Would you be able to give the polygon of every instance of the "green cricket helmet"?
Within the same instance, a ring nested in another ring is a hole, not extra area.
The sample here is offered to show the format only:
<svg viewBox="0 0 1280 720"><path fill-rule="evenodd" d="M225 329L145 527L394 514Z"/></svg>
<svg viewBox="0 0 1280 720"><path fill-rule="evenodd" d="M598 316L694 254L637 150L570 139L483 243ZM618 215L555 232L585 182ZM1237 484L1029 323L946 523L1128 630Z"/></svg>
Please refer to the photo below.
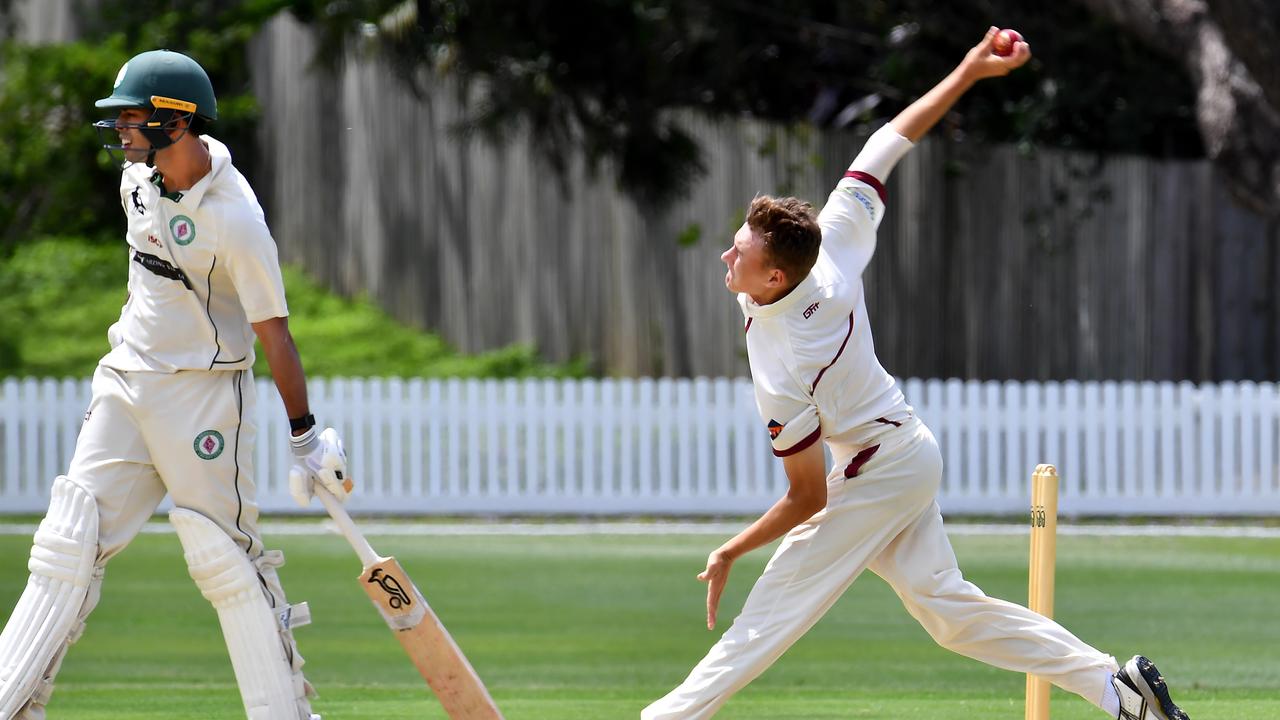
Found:
<svg viewBox="0 0 1280 720"><path fill-rule="evenodd" d="M152 152L148 158L148 164L152 163L154 151L168 147L175 142L167 132L175 127L178 119L186 117L189 127L196 117L205 122L217 119L216 97L207 73L194 59L177 52L166 50L153 50L136 55L119 70L111 96L96 101L96 108L119 110L130 108L151 109L151 115L144 123L122 124L115 119L107 119L93 123L100 133L114 133L119 128L137 128L152 146ZM124 151L124 145L104 142L103 148Z"/></svg>

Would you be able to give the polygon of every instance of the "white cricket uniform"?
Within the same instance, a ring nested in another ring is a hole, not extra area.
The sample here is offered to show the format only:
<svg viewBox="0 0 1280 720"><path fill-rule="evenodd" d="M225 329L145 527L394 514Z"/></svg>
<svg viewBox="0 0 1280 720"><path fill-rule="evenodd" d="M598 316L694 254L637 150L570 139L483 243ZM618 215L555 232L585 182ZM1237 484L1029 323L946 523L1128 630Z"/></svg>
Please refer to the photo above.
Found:
<svg viewBox="0 0 1280 720"><path fill-rule="evenodd" d="M288 315L276 248L258 201L221 142L204 135L212 157L212 171L187 191L162 196L151 168L136 162L123 171L120 195L128 222L129 296L118 322L108 331L112 349L101 361L93 379L93 396L68 474L94 493L100 512L100 541L103 560L122 550L168 492L176 505L192 509L212 519L254 559L264 551L258 536L253 466L255 388L252 375L254 334L250 323Z"/></svg>
<svg viewBox="0 0 1280 720"><path fill-rule="evenodd" d="M748 353L759 413L771 436L775 455L788 456L825 439L835 461L827 480L827 507L788 532L746 600L740 615L682 684L641 712L642 720L690 720L710 717L737 691L770 666L826 612L864 569L869 568L890 583L912 616L944 647L1005 669L1037 674L1099 705L1116 666L1115 659L1083 643L1059 625L1021 606L988 597L961 576L934 497L941 482L942 462L935 439L906 402L895 381L875 357L861 277L875 250L875 232L884 214L886 196L882 181L911 144L886 125L870 139L818 216L823 241L813 271L786 297L762 307L742 293Z"/></svg>

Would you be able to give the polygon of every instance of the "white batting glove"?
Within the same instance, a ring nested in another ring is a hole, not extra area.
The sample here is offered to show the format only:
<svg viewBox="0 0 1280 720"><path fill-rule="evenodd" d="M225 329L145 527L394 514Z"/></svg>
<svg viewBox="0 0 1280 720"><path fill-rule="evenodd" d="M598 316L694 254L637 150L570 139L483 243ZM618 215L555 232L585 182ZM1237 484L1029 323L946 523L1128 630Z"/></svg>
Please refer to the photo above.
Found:
<svg viewBox="0 0 1280 720"><path fill-rule="evenodd" d="M344 502L349 495L353 486L347 472L346 459L341 439L335 429L327 428L318 436L312 427L302 435L290 438L290 442L294 457L294 463L289 474L289 484L290 492L296 502L304 508L309 506L314 495L314 483L318 482L335 497Z"/></svg>

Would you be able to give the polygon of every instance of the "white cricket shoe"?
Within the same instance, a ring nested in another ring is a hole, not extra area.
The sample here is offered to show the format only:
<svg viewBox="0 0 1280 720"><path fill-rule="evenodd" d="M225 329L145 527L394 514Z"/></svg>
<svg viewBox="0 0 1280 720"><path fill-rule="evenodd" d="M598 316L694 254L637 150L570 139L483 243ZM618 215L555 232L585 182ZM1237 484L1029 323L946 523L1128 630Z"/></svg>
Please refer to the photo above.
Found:
<svg viewBox="0 0 1280 720"><path fill-rule="evenodd" d="M1120 711L1117 720L1190 720L1189 716L1172 701L1164 679L1151 661L1144 656L1136 655L1125 664L1112 678L1112 683L1120 701Z"/></svg>

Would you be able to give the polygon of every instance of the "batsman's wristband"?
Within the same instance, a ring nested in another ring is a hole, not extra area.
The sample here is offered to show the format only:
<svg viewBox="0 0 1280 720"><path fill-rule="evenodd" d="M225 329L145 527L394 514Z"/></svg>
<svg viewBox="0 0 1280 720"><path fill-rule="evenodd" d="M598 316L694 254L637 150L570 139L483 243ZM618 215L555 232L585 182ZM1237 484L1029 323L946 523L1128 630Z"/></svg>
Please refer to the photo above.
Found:
<svg viewBox="0 0 1280 720"><path fill-rule="evenodd" d="M319 438L313 428L308 428L304 433L298 436L290 436L290 442L291 448L295 457L304 458L313 452L320 444Z"/></svg>
<svg viewBox="0 0 1280 720"><path fill-rule="evenodd" d="M313 414L307 414L297 418L289 418L290 427L293 432L309 429L317 424Z"/></svg>

